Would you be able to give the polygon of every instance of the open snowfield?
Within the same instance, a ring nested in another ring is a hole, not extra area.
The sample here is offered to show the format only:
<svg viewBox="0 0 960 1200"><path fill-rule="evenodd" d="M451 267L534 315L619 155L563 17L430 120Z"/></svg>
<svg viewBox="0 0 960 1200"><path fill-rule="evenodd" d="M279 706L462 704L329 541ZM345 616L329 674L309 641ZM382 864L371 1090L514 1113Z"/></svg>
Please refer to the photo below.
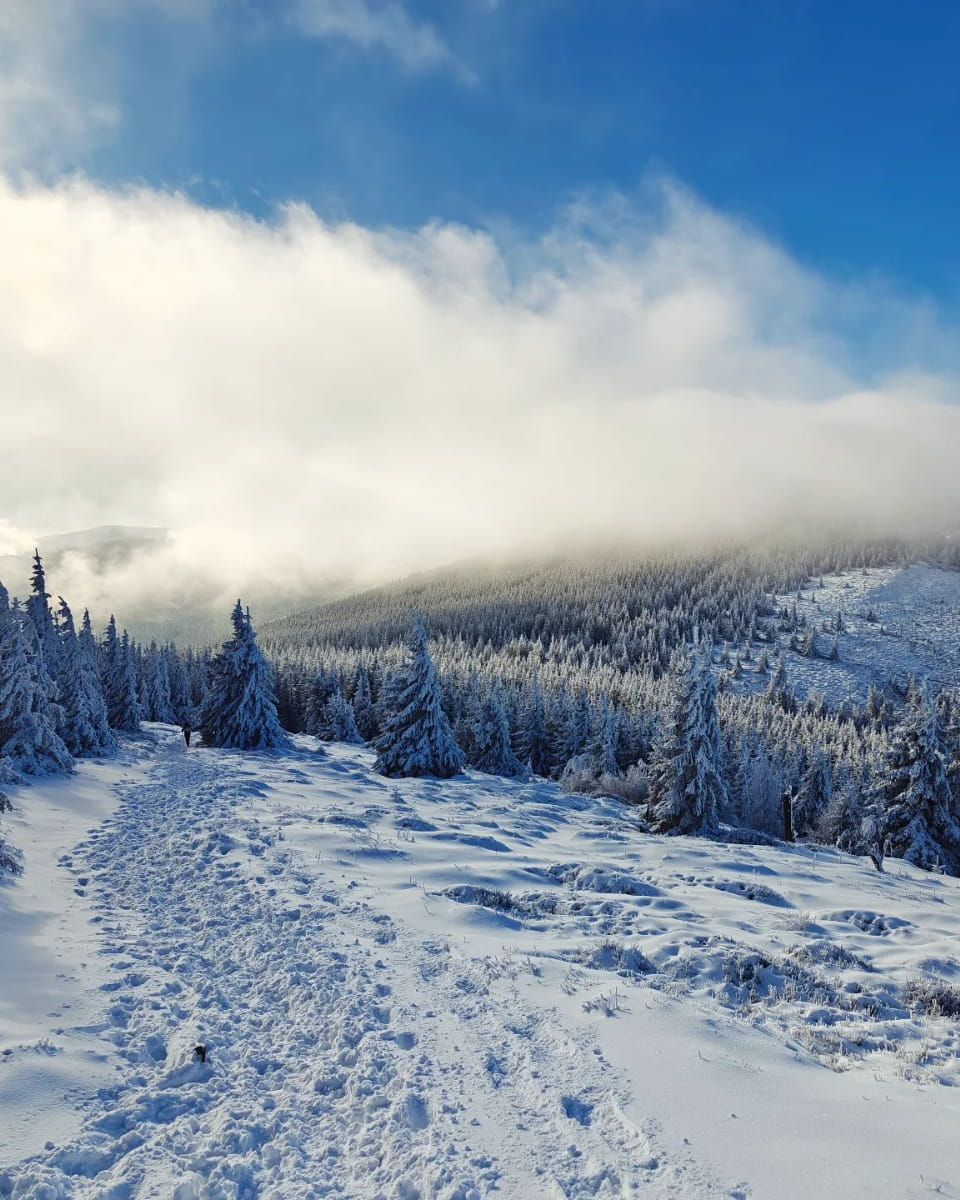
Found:
<svg viewBox="0 0 960 1200"><path fill-rule="evenodd" d="M749 847L641 835L617 802L566 796L550 784L517 784L475 774L448 782L380 779L368 751L298 739L297 753L279 758L183 747L178 731L158 725L112 764L82 764L74 778L12 793L21 810L6 826L27 857L25 877L0 886L0 1195L33 1200L80 1198L448 1200L611 1197L771 1199L960 1197L960 882L889 862L886 874L831 849ZM206 1065L192 1060L197 1041L210 1048Z"/></svg>
<svg viewBox="0 0 960 1200"><path fill-rule="evenodd" d="M795 608L818 633L818 645L824 654L829 651L834 633L820 630L841 614L844 629L839 636L839 660L809 659L787 652L788 681L802 697L815 688L833 705L849 697L862 703L871 684L882 688L889 679L902 683L910 676L929 680L934 688L960 687L960 571L917 562L906 567L865 568L808 580L798 593L777 596L776 607ZM784 645L790 639L781 634Z"/></svg>

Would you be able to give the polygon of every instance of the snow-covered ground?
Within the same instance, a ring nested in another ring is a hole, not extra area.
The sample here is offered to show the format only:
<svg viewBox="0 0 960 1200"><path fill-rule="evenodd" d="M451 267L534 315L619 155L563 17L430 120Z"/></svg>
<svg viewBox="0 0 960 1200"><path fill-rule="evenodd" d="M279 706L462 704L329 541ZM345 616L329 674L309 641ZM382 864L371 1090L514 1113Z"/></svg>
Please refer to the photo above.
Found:
<svg viewBox="0 0 960 1200"><path fill-rule="evenodd" d="M862 703L871 684L882 688L889 679L903 684L909 676L930 680L935 687L960 687L960 572L919 562L906 567L867 568L811 579L796 593L776 597L777 608L796 609L817 632L818 648L825 654L831 649L836 615L841 613L843 629L838 638L839 659L807 658L785 651L789 682L802 697L812 690L820 691L832 705L850 697ZM759 686L755 678L746 674L742 687ZM790 636L781 633L780 644L787 645Z"/></svg>
<svg viewBox="0 0 960 1200"><path fill-rule="evenodd" d="M0 1195L45 1200L61 1197L288 1200L325 1197L394 1200L593 1197L774 1198L960 1196L960 882L889 862L887 874L830 849L745 847L640 835L619 803L476 775L445 782L380 779L367 751L299 739L295 755L267 757L183 747L177 730L154 726L153 741L128 744L118 764L82 766L74 779L17 791L12 837L26 851L26 876L0 888ZM210 1048L206 1064L193 1060L197 1042Z"/></svg>

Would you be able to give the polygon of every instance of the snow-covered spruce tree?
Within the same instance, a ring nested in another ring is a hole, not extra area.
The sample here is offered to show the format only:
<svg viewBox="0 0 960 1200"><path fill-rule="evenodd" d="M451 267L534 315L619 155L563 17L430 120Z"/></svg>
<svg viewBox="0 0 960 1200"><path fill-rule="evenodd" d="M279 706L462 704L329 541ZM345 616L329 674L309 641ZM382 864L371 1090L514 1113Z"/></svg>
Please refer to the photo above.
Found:
<svg viewBox="0 0 960 1200"><path fill-rule="evenodd" d="M649 770L648 817L653 831L675 834L706 833L717 826L720 812L727 808L728 798L722 760L722 745L716 710L715 685L708 658L696 653L686 661L681 659L673 664L672 703L654 747Z"/></svg>
<svg viewBox="0 0 960 1200"><path fill-rule="evenodd" d="M802 776L793 806L793 815L794 827L799 835L808 836L817 828L832 799L832 777L829 759L823 750L818 748L814 752Z"/></svg>
<svg viewBox="0 0 960 1200"><path fill-rule="evenodd" d="M64 733L65 714L60 701L63 689L61 677L63 666L60 660L60 647L49 603L50 596L45 589L45 576L39 552L35 551L31 583L31 593L24 606L27 617L33 625L35 637L31 643L37 650L35 666L38 686L43 690L48 702L48 715L61 739Z"/></svg>
<svg viewBox="0 0 960 1200"><path fill-rule="evenodd" d="M246 750L272 750L288 748L290 740L279 723L272 671L257 644L250 616L238 600L231 615L234 637L223 644L220 653L212 660L207 691L201 707L200 730L205 745Z"/></svg>
<svg viewBox="0 0 960 1200"><path fill-rule="evenodd" d="M8 774L40 775L70 772L74 760L56 730L44 681L45 674L33 623L16 607L3 614L0 624L0 761Z"/></svg>
<svg viewBox="0 0 960 1200"><path fill-rule="evenodd" d="M956 812L939 728L936 704L926 689L910 688L902 718L890 735L889 748L877 770L864 825L865 841L883 854L903 859L926 870L942 869L954 874L960 873L960 823Z"/></svg>
<svg viewBox="0 0 960 1200"><path fill-rule="evenodd" d="M416 618L407 664L391 686L389 696L392 706L374 746L379 754L374 768L383 775L447 778L460 773L464 766L464 756L453 736L450 725L441 705L439 680L429 651L426 631L422 619Z"/></svg>
<svg viewBox="0 0 960 1200"><path fill-rule="evenodd" d="M788 682L784 663L782 657L778 661L771 676L766 692L766 697L773 703L779 706L784 712L791 713L795 712L797 707L796 698Z"/></svg>
<svg viewBox="0 0 960 1200"><path fill-rule="evenodd" d="M173 645L166 645L162 651L167 663L167 673L170 690L170 704L174 722L179 723L192 715L192 701L190 695L188 674L185 662Z"/></svg>
<svg viewBox="0 0 960 1200"><path fill-rule="evenodd" d="M601 705L592 737L587 747L587 751L593 763L596 774L601 778L618 776L622 773L618 761L617 752L619 737L619 724L617 711L604 700Z"/></svg>
<svg viewBox="0 0 960 1200"><path fill-rule="evenodd" d="M369 676L365 666L361 663L358 667L355 676L352 703L356 724L360 734L364 741L369 741L376 735L378 726L372 696L371 686Z"/></svg>
<svg viewBox="0 0 960 1200"><path fill-rule="evenodd" d="M64 715L62 734L66 746L74 756L102 756L112 753L116 746L116 739L109 727L105 701L95 661L95 647L91 650L90 642L92 638L81 641L76 632L71 611L66 601L60 596L56 624L60 645L59 655L61 667L61 704Z"/></svg>
<svg viewBox="0 0 960 1200"><path fill-rule="evenodd" d="M522 778L527 772L511 748L510 730L499 690L491 686L480 700L479 709L473 724L473 740L474 752L470 764L484 773L512 778Z"/></svg>
<svg viewBox="0 0 960 1200"><path fill-rule="evenodd" d="M100 675L110 727L116 730L134 733L139 732L141 711L138 701L135 671L132 652L126 631L118 637L115 618L111 614L100 650Z"/></svg>
<svg viewBox="0 0 960 1200"><path fill-rule="evenodd" d="M364 743L357 727L352 704L344 696L339 686L329 698L324 707L320 735L326 740L357 745Z"/></svg>
<svg viewBox="0 0 960 1200"><path fill-rule="evenodd" d="M520 756L535 776L549 777L554 765L552 758L543 696L539 681L535 680L529 692L528 698L520 717L520 726L518 738L520 746Z"/></svg>
<svg viewBox="0 0 960 1200"><path fill-rule="evenodd" d="M31 580L31 594L28 598L25 606L27 615L33 623L45 667L53 686L52 700L58 700L57 686L60 682L60 646L50 606L50 595L46 592L45 574L38 549L34 556Z"/></svg>
<svg viewBox="0 0 960 1200"><path fill-rule="evenodd" d="M0 876L7 874L20 875L23 870L23 862L19 851L8 842L0 829ZM6 794L0 791L0 817L11 810L12 806Z"/></svg>
<svg viewBox="0 0 960 1200"><path fill-rule="evenodd" d="M144 718L150 721L172 723L175 717L171 701L171 688L167 655L152 641L143 658L141 698Z"/></svg>

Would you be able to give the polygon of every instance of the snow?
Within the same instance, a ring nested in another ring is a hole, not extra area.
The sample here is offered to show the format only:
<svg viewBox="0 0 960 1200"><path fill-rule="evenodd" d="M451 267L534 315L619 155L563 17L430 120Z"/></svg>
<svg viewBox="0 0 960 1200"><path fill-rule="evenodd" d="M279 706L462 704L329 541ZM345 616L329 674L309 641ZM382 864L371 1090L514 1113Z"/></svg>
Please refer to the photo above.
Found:
<svg viewBox="0 0 960 1200"><path fill-rule="evenodd" d="M146 741L127 741L118 763L81 765L75 778L18 790L11 839L26 851L26 875L0 888L3 985L0 1029L0 1195L43 1200L64 1197L297 1200L311 1196L385 1200L555 1197L776 1198L960 1196L960 1023L920 1008L908 985L925 980L960 1000L960 882L889 861L886 874L835 850L801 846L772 849L639 834L628 810L612 800L565 795L552 784L511 782L473 773L448 780L385 779L373 773L371 751L299 738L294 753L271 757L184 746L178 729L153 725Z"/></svg>
<svg viewBox="0 0 960 1200"><path fill-rule="evenodd" d="M829 649L834 634L820 631L823 621L831 622L841 611L845 630L839 636L839 662L805 658L787 651L788 680L801 696L818 689L832 704L851 697L862 703L871 684L881 687L891 678L902 684L909 676L929 680L933 689L960 687L960 572L925 563L917 563L904 567L867 568L830 575L810 580L796 593L776 597L776 608L793 608L818 630L818 640L823 653ZM745 675L746 687L753 677ZM789 635L780 635L784 645ZM766 675L758 679L765 686Z"/></svg>

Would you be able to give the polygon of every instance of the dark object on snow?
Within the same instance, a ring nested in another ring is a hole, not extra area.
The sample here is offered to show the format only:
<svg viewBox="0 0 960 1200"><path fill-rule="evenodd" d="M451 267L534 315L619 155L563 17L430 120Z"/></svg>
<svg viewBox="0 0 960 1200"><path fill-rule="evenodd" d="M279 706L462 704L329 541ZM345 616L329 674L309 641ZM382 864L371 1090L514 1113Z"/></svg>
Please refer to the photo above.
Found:
<svg viewBox="0 0 960 1200"><path fill-rule="evenodd" d="M877 848L877 849L868 850L867 854L876 870L879 872L883 873L883 854L881 850Z"/></svg>
<svg viewBox="0 0 960 1200"><path fill-rule="evenodd" d="M181 727L185 742L187 747L189 747L192 732L192 728L189 722L184 722Z"/></svg>
<svg viewBox="0 0 960 1200"><path fill-rule="evenodd" d="M202 1063L206 1063L207 1051L206 1046L202 1044L198 1044L194 1049L194 1059Z"/></svg>
<svg viewBox="0 0 960 1200"><path fill-rule="evenodd" d="M793 803L795 798L793 789L789 787L782 792L782 832L783 840L791 843L795 841L795 836L793 824Z"/></svg>

